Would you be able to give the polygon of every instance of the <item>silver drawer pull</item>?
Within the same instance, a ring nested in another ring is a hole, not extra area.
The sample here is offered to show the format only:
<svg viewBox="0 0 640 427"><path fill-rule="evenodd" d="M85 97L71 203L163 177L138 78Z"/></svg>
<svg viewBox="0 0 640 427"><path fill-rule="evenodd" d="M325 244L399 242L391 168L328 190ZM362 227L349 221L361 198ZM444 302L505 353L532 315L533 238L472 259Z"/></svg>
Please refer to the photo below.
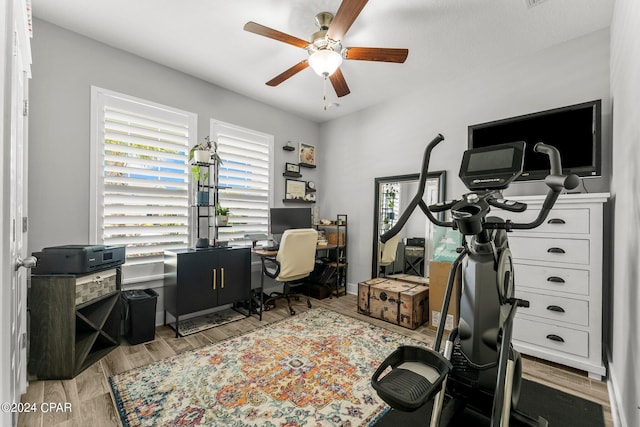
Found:
<svg viewBox="0 0 640 427"><path fill-rule="evenodd" d="M566 224L566 222L562 219L556 218L552 218L547 221L548 224Z"/></svg>
<svg viewBox="0 0 640 427"><path fill-rule="evenodd" d="M548 310L560 313L564 313L565 311L562 307L555 305L550 305L547 307L547 311Z"/></svg>
<svg viewBox="0 0 640 427"><path fill-rule="evenodd" d="M565 342L563 338L557 335L553 334L550 334L546 336L547 339L558 342Z"/></svg>
<svg viewBox="0 0 640 427"><path fill-rule="evenodd" d="M555 276L551 276L547 278L548 283L549 282L558 283L565 283L565 280L560 277Z"/></svg>
<svg viewBox="0 0 640 427"><path fill-rule="evenodd" d="M564 254L566 253L562 248L552 247L547 250L548 253L560 254Z"/></svg>

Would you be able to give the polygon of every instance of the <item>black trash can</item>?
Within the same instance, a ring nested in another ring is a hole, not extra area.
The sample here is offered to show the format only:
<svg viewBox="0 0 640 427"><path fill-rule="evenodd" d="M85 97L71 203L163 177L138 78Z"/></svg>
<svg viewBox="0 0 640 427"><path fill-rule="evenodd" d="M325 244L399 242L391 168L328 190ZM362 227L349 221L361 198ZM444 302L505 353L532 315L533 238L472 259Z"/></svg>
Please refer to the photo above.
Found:
<svg viewBox="0 0 640 427"><path fill-rule="evenodd" d="M134 290L124 291L122 294L124 305L124 334L129 343L136 344L151 341L155 338L155 329L156 307L158 294L152 289L147 289L143 290Z"/></svg>

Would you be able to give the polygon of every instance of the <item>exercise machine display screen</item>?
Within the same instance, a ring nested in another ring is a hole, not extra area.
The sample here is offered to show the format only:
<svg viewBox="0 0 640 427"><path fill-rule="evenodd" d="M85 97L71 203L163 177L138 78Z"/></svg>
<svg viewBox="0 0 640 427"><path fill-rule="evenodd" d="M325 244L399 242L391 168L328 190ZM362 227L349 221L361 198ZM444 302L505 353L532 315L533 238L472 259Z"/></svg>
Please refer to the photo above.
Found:
<svg viewBox="0 0 640 427"><path fill-rule="evenodd" d="M464 183L470 190L493 189L501 189L505 188L522 173L523 167L525 143L522 141L510 143L467 150L464 154L459 176Z"/></svg>

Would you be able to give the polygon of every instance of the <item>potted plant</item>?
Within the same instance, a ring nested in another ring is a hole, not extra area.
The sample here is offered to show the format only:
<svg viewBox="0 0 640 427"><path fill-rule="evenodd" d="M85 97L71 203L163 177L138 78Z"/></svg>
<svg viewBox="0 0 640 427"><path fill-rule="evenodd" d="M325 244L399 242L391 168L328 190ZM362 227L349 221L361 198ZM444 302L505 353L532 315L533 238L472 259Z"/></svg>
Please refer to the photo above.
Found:
<svg viewBox="0 0 640 427"><path fill-rule="evenodd" d="M220 204L216 204L215 209L215 217L216 225L219 226L227 226L228 222L229 214L229 209L227 208L222 207Z"/></svg>
<svg viewBox="0 0 640 427"><path fill-rule="evenodd" d="M198 182L198 186L197 197L196 201L198 205L209 205L209 191L204 187L208 180L209 176L209 172L203 172L202 168L198 165L194 165L191 170L195 181Z"/></svg>
<svg viewBox="0 0 640 427"><path fill-rule="evenodd" d="M217 144L215 141L211 141L209 136L206 136L203 141L200 142L190 149L189 155L190 159L194 159L196 163L210 163L212 159L217 163L221 165L222 161L217 152Z"/></svg>
<svg viewBox="0 0 640 427"><path fill-rule="evenodd" d="M391 209L393 209L395 202L395 198L396 194L394 189L392 188L390 188L387 192L388 203L388 207Z"/></svg>
<svg viewBox="0 0 640 427"><path fill-rule="evenodd" d="M194 159L196 163L206 163L210 162L211 158L211 152L212 144L208 135L204 140L200 142L190 149L189 155L190 159Z"/></svg>

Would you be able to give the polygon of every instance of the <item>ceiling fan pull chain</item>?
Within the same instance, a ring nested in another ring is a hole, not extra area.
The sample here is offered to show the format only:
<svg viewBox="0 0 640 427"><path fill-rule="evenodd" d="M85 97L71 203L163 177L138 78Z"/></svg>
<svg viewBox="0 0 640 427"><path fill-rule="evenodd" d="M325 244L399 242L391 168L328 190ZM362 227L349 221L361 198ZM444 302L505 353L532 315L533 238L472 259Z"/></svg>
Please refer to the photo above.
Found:
<svg viewBox="0 0 640 427"><path fill-rule="evenodd" d="M325 74L324 76L323 83L323 100L324 104L323 108L325 112L327 109L327 102L326 93L327 81L328 75Z"/></svg>

